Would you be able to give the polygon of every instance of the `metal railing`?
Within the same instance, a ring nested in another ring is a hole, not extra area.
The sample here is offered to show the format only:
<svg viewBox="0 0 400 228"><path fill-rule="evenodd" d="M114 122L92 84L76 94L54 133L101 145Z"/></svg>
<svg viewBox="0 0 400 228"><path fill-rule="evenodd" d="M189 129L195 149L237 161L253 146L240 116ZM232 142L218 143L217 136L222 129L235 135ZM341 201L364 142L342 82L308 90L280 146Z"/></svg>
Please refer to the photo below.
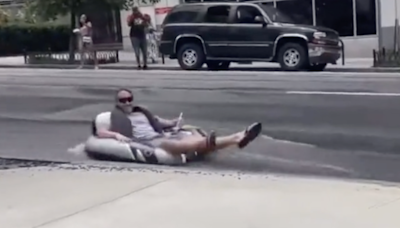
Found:
<svg viewBox="0 0 400 228"><path fill-rule="evenodd" d="M23 0L0 0L0 6L4 7L8 7L19 6L23 5L27 2Z"/></svg>
<svg viewBox="0 0 400 228"><path fill-rule="evenodd" d="M339 39L339 41L341 45L342 60L342 65L345 65L345 47L344 43L342 39Z"/></svg>

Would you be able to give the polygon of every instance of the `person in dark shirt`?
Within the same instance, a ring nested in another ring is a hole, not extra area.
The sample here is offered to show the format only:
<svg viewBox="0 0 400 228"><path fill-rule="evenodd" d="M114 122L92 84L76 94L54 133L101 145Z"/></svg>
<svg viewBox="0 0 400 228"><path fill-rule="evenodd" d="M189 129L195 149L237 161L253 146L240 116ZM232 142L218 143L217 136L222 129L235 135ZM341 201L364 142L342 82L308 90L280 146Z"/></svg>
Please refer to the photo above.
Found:
<svg viewBox="0 0 400 228"><path fill-rule="evenodd" d="M130 28L130 37L133 48L134 49L137 62L138 66L138 70L142 68L140 58L140 52L142 52L143 60L143 69L147 69L147 50L146 29L149 24L148 18L147 18L139 11L138 7L133 7L132 10L132 14L128 16L127 21L127 23Z"/></svg>

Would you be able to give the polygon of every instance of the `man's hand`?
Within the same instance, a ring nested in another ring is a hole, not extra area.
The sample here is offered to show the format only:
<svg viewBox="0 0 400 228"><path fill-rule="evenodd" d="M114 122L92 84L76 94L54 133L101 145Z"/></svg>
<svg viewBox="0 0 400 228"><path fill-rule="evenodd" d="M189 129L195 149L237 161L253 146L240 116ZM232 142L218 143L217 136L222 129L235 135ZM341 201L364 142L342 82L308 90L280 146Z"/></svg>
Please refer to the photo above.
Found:
<svg viewBox="0 0 400 228"><path fill-rule="evenodd" d="M173 121L174 125L178 128L181 128L184 124L184 119L181 117L177 117L179 118L175 118Z"/></svg>
<svg viewBox="0 0 400 228"><path fill-rule="evenodd" d="M131 139L121 134L117 133L115 136L115 139L121 142L130 142L131 140Z"/></svg>
<svg viewBox="0 0 400 228"><path fill-rule="evenodd" d="M127 17L127 24L130 28L133 24L133 18L132 17L134 16L130 15Z"/></svg>

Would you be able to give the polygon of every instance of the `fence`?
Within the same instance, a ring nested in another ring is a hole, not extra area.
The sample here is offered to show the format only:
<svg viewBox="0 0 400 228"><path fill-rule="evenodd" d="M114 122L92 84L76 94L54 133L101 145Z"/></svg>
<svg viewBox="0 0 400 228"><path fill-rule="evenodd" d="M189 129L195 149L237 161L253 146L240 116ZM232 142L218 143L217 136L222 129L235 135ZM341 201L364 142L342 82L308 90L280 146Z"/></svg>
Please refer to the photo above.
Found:
<svg viewBox="0 0 400 228"><path fill-rule="evenodd" d="M25 63L28 64L79 64L82 57L77 51L76 49L72 61L71 61L69 53L56 53L50 50L43 52L28 52L24 54ZM120 56L119 52L122 48L122 44L113 44L102 44L97 45L96 57L99 64L115 63L120 62ZM147 55L149 63L157 63L161 57L162 64L166 63L165 62L164 56L160 54L159 50L160 38L160 32L155 31L147 33ZM86 64L90 65L94 64L94 56L89 53L84 54L86 60ZM134 55L128 58L134 59Z"/></svg>
<svg viewBox="0 0 400 228"><path fill-rule="evenodd" d="M382 48L381 50L373 50L373 66L376 67L399 67L400 65L400 52L393 49L393 50Z"/></svg>

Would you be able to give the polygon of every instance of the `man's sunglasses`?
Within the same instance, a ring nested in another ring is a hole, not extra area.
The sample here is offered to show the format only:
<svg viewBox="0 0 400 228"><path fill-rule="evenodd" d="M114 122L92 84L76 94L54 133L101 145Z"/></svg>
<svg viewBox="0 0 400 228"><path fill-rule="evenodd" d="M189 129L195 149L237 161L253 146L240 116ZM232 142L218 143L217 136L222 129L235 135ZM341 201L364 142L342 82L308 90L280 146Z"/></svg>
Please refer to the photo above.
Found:
<svg viewBox="0 0 400 228"><path fill-rule="evenodd" d="M133 97L126 97L124 98L120 98L117 100L121 103L129 103L133 101Z"/></svg>

